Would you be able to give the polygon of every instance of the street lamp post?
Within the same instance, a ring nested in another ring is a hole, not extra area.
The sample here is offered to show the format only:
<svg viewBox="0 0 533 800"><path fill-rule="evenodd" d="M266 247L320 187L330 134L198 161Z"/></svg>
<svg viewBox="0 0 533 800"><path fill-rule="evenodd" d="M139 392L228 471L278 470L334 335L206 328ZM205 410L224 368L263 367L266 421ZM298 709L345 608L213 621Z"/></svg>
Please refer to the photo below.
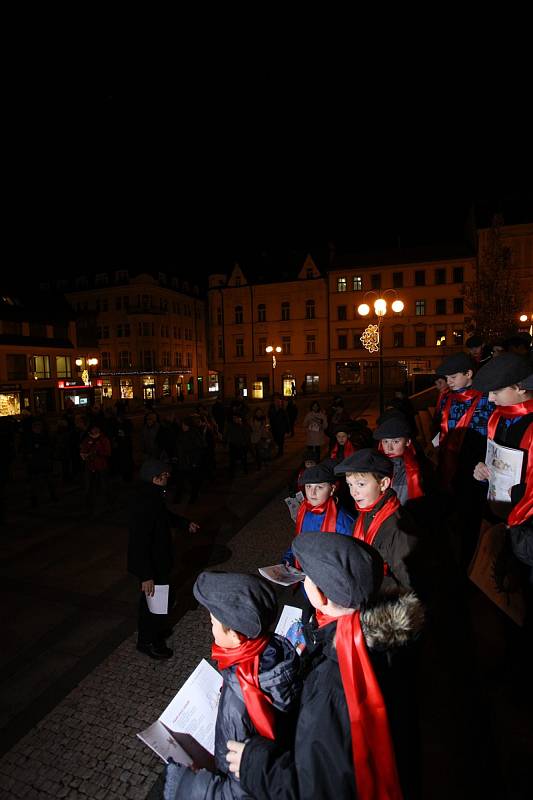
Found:
<svg viewBox="0 0 533 800"><path fill-rule="evenodd" d="M275 391L275 370L277 363L276 357L276 353L281 353L283 349L279 346L268 345L265 350L268 354L272 353L272 396Z"/></svg>
<svg viewBox="0 0 533 800"><path fill-rule="evenodd" d="M378 325L371 324L366 328L361 339L365 348L372 352L378 352L378 366L379 398L380 416L384 411L384 378L383 357L382 324L383 317L387 314L387 302L385 298L379 296L377 292L371 290L365 293L363 297L363 302L358 306L357 311L360 316L366 317L370 312L370 307L365 301L366 297L370 295L377 296L373 304L374 312L378 319ZM391 308L394 313L398 314L402 312L404 308L404 302L398 298L398 293L393 289L388 289L383 292L385 296L391 292L395 298L391 304Z"/></svg>

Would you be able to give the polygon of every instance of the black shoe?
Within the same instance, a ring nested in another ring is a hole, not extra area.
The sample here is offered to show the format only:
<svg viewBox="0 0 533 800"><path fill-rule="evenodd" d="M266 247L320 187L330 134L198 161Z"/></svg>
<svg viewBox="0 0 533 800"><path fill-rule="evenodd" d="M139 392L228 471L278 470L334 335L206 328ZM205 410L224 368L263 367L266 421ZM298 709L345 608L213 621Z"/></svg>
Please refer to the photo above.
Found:
<svg viewBox="0 0 533 800"><path fill-rule="evenodd" d="M174 627L170 626L161 631L160 634L162 640L165 640L171 637L173 632L173 628Z"/></svg>
<svg viewBox="0 0 533 800"><path fill-rule="evenodd" d="M145 654L154 659L161 660L171 658L173 655L173 650L160 643L156 644L143 644L137 643L137 650Z"/></svg>

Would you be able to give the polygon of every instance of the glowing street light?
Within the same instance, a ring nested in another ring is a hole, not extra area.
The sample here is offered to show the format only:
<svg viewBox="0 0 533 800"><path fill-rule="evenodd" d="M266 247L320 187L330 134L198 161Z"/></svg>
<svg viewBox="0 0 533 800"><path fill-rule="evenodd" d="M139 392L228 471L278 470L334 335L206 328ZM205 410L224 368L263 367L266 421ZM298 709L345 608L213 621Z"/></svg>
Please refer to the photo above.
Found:
<svg viewBox="0 0 533 800"><path fill-rule="evenodd" d="M528 316L525 314L521 314L519 318L520 322L527 322L528 320Z"/></svg>
<svg viewBox="0 0 533 800"><path fill-rule="evenodd" d="M357 310L359 315L363 316L367 316L370 312L370 307L368 304L364 303L358 306Z"/></svg>
<svg viewBox="0 0 533 800"><path fill-rule="evenodd" d="M279 346L267 345L265 350L268 354L272 353L272 394L274 394L275 388L275 370L277 363L276 357L276 353L281 353L283 349Z"/></svg>

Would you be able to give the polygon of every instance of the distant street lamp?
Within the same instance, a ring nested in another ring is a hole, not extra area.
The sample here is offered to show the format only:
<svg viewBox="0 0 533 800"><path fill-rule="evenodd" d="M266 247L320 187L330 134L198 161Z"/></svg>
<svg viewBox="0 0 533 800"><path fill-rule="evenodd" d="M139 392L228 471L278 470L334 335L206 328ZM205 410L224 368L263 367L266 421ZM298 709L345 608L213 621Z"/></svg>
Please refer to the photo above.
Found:
<svg viewBox="0 0 533 800"><path fill-rule="evenodd" d="M279 346L268 345L265 350L268 354L272 353L272 395L275 391L275 369L277 365L276 354L282 353L282 348Z"/></svg>
<svg viewBox="0 0 533 800"><path fill-rule="evenodd" d="M385 298L379 296L377 292L370 290L364 294L362 303L358 306L357 311L360 316L365 317L370 313L370 307L365 301L366 297L373 294L376 298L373 304L374 312L378 319L378 325L370 324L365 330L361 337L364 347L371 352L378 352L379 356L378 367L379 365L379 396L380 416L384 411L384 387L383 364L382 323L382 319L387 313L387 302ZM396 299L391 303L391 309L394 313L398 314L402 312L404 308L404 302L398 298L397 292L393 289L388 289L383 292L384 296L391 292Z"/></svg>

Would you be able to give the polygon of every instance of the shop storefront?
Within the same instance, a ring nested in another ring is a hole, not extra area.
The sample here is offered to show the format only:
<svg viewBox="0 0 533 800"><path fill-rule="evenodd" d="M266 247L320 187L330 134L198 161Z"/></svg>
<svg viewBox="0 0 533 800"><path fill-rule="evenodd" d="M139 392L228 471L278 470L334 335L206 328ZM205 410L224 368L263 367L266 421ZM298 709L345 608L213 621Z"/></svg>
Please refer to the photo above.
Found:
<svg viewBox="0 0 533 800"><path fill-rule="evenodd" d="M74 406L76 407L87 408L94 402L100 399L102 391L102 380L98 380L95 387L86 385L83 381L65 379L57 382L60 398L60 405L62 410ZM34 394L34 403L37 410L36 391Z"/></svg>
<svg viewBox="0 0 533 800"><path fill-rule="evenodd" d="M247 382L247 376L235 376L235 397L241 396L245 397L248 395Z"/></svg>
<svg viewBox="0 0 533 800"><path fill-rule="evenodd" d="M294 376L292 373L284 373L282 377L282 391L284 397L290 397L296 394L296 384Z"/></svg>
<svg viewBox="0 0 533 800"><path fill-rule="evenodd" d="M145 376L142 378L143 394L143 400L156 401L156 389L155 380L154 376Z"/></svg>
<svg viewBox="0 0 533 800"><path fill-rule="evenodd" d="M0 416L14 416L20 414L22 407L22 386L15 384L7 384L3 385L0 385Z"/></svg>
<svg viewBox="0 0 533 800"><path fill-rule="evenodd" d="M130 400L134 398L133 387L133 382L131 378L120 378L120 399L126 400Z"/></svg>
<svg viewBox="0 0 533 800"><path fill-rule="evenodd" d="M208 378L208 393L213 393L219 391L219 386L218 373L213 371L209 371Z"/></svg>
<svg viewBox="0 0 533 800"><path fill-rule="evenodd" d="M336 385L350 385L359 384L361 380L361 366L360 362L336 362Z"/></svg>

